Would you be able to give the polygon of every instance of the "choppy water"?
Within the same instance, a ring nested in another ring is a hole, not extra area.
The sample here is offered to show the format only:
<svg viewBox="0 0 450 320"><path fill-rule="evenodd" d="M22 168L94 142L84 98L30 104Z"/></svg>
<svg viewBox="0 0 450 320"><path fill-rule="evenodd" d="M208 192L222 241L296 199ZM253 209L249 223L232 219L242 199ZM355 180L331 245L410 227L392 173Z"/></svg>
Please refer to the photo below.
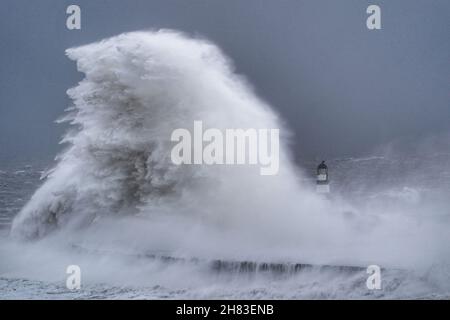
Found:
<svg viewBox="0 0 450 320"><path fill-rule="evenodd" d="M143 265L151 272L165 270L160 279L149 276L150 280L139 283L115 282L89 279L83 283L82 289L73 291L67 289L65 284L66 276L63 271L53 277L42 279L36 275L20 277L8 268L6 263L8 251L3 250L1 259L0 290L2 299L200 299L353 299L387 299L391 298L434 299L450 299L449 288L450 275L446 266L429 269L411 270L395 269L383 271L382 290L368 290L366 286L367 275L364 269L356 270L314 268L298 271L266 272L240 266L236 262L233 266L213 267L213 262L192 260L182 261L169 261L140 254L137 260L132 257L128 259L135 267ZM429 175L424 180L417 180L417 174L408 179L393 179L394 172L398 171L399 163L405 163L402 159L371 158L367 159L336 159L328 162L333 178L333 188L336 193L350 193L368 201L374 197L385 197L385 201L396 197L403 202L417 203L417 198L425 195L437 197L440 191L449 190L448 168L449 159L440 154L423 158L416 158L414 165L410 159L409 170L414 173L420 166L427 166ZM41 183L40 177L47 167L44 163L33 164L16 164L4 166L0 169L1 185L0 189L1 243L8 242L9 229L13 218ZM87 257L108 260L123 256L122 252L83 251L73 247L71 258L81 255ZM360 177L375 169L380 170L390 182L390 189L380 182L384 178L377 174L371 188L361 189ZM198 282L168 281L174 272L183 277L202 278L200 286ZM313 183L314 162L302 163L310 174L309 180ZM127 270L121 269L116 276L120 279ZM436 163L436 157L441 165L434 169L430 163ZM13 254L25 256L29 253L20 251ZM380 192L380 185L391 192Z"/></svg>
<svg viewBox="0 0 450 320"><path fill-rule="evenodd" d="M21 164L11 163L13 164L4 165L0 167L0 229L4 233L10 229L11 223L13 218L25 204L29 199L40 183L40 178L45 167L42 163L34 164L35 165L19 163Z"/></svg>

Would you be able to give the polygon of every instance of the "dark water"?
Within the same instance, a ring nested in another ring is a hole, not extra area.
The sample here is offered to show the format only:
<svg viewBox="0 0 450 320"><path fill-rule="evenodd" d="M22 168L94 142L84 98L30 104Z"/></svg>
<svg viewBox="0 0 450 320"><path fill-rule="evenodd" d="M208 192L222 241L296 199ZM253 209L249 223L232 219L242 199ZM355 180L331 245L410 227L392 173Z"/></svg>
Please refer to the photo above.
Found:
<svg viewBox="0 0 450 320"><path fill-rule="evenodd" d="M28 164L22 162L18 163L11 163L0 165L0 230L3 233L8 231L13 218L26 203L30 198L34 192L42 182L40 178L47 166L41 161L36 161L36 163Z"/></svg>

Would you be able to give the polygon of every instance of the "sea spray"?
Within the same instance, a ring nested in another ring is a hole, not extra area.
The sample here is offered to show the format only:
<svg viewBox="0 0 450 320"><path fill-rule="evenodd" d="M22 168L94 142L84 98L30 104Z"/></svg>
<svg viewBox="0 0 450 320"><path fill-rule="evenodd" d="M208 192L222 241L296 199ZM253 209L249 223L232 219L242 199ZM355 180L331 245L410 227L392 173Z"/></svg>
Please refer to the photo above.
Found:
<svg viewBox="0 0 450 320"><path fill-rule="evenodd" d="M230 62L215 45L202 39L195 39L173 31L127 33L92 44L67 50L68 57L76 62L78 70L86 76L77 86L67 91L74 104L62 120L70 123L71 128L62 140L68 146L43 184L14 220L11 233L14 238L33 240L39 238L70 246L75 244L84 248L136 253L161 252L169 256L238 260L367 266L373 264L414 268L421 264L432 265L437 257L448 257L446 225L428 221L420 223L401 208L393 212L386 212L384 207L358 208L341 198L324 200L300 182L303 174L293 165L288 148L289 131L278 115L265 102L258 98L243 77L236 75ZM174 129L188 127L199 118L209 127L225 130L229 128L280 128L279 173L272 176L260 176L256 167L244 166L175 165L170 158L173 142L169 140ZM113 273L115 264L110 264L108 269Z"/></svg>
<svg viewBox="0 0 450 320"><path fill-rule="evenodd" d="M86 75L77 87L68 90L73 105L62 120L71 123L71 128L62 141L69 147L59 158L58 163L45 182L15 219L12 229L13 236L28 238L41 237L54 229L83 227L102 217L134 215L148 216L157 215L181 215L189 219L218 223L225 226L249 224L266 219L274 220L266 227L277 228L272 222L284 220L276 215L292 216L296 220L303 216L304 221L298 220L299 225L280 223L278 229L294 228L296 234L308 222L308 215L316 219L324 206L315 195L302 189L298 182L299 173L291 163L286 145L289 132L272 109L255 95L245 80L234 73L232 65L216 46L204 40L190 38L172 31L128 33L93 44L67 50L67 55L77 62L78 70ZM224 130L228 128L252 128L256 129L281 128L280 172L274 177L256 177L254 167L177 166L170 161L171 133L178 128L188 126L200 118L207 126Z"/></svg>

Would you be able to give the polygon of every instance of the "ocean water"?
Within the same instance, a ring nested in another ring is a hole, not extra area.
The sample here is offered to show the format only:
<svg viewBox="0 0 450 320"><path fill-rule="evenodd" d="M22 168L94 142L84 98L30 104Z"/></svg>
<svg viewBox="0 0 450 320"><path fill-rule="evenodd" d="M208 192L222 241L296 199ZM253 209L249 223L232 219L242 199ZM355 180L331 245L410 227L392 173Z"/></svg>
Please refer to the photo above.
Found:
<svg viewBox="0 0 450 320"><path fill-rule="evenodd" d="M324 267L319 264L295 270L292 265L302 261L272 261L277 265L264 268L266 262L260 261L254 266L243 265L241 260L221 260L233 264L218 269L216 259L168 259L162 254L127 251L126 246L91 249L73 244L56 245L53 241L29 244L19 244L10 239L11 221L42 183L41 176L51 164L18 164L3 166L0 172L1 182L0 194L1 208L1 235L0 290L2 299L224 299L444 299L450 298L449 284L450 272L447 263L432 263L427 267L388 268L382 271L382 289L370 291L365 284L368 276L364 267L352 269L332 266ZM389 202L393 206L411 206L428 197L437 202L439 192L449 187L450 177L442 172L450 172L450 155L439 155L412 159L410 168L403 171L409 178L392 179L397 167L391 163L403 162L403 159L387 159L383 157L348 159L335 159L328 162L333 179L332 184L334 193L349 193L359 203L365 199L366 203L383 197L383 202ZM81 290L67 290L65 267L75 262L81 265L83 274ZM301 162L305 170L311 174L304 179L313 186L314 162ZM417 181L418 166L428 168L426 181ZM375 172L380 170L390 179L390 185L380 182L385 179ZM361 188L361 180L374 180L372 185ZM433 163L440 163L433 171ZM223 257L219 251L217 259ZM442 164L447 166L444 171ZM381 183L384 189L380 190Z"/></svg>
<svg viewBox="0 0 450 320"><path fill-rule="evenodd" d="M169 30L127 33L84 46L67 50L67 54L85 78L67 92L73 103L60 121L67 123L69 128L62 141L66 147L53 163L0 163L0 298L93 299L242 298L259 299L291 298L334 299L436 298L447 299L450 295L450 216L448 195L450 190L450 147L447 137L417 141L407 150L394 144L381 148L368 157L329 160L332 196L317 195L314 189L314 171L318 161L296 161L292 155L289 129L272 107L257 97L248 81L234 72L232 62L212 43ZM202 120L206 127L221 129L231 128L280 129L280 169L277 175L261 176L257 166L176 165L169 159L173 144L169 139L174 129L191 128L195 120ZM75 264L81 269L81 289L72 291L66 288L67 268ZM367 289L367 268L370 264L381 267L381 290Z"/></svg>

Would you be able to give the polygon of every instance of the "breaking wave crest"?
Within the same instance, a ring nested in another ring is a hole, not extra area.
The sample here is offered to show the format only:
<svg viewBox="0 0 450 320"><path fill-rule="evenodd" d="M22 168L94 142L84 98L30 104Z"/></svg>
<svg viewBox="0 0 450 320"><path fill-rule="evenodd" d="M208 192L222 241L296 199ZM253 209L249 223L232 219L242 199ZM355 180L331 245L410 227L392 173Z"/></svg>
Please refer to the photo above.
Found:
<svg viewBox="0 0 450 320"><path fill-rule="evenodd" d="M281 172L275 177L259 177L255 168L248 166L175 166L170 162L171 132L178 128L191 128L194 120L201 119L206 126L222 129L229 128L280 128L282 124L277 114L254 94L245 80L234 73L231 64L216 46L202 39L191 39L172 31L128 33L96 43L67 50L67 55L77 62L78 70L85 74L84 80L67 92L74 103L62 121L70 123L71 128L62 141L69 147L58 159L58 164L49 174L45 182L15 219L12 230L12 235L28 238L41 237L56 228L84 226L104 216L145 215L175 215L201 219L226 225L257 219L268 215L275 216L281 204L285 209L296 198L296 203L315 202L317 206L308 206L309 215L321 203L313 195L301 190L297 180L298 174L289 160L284 141L280 157ZM283 129L284 139L288 137L288 131Z"/></svg>

